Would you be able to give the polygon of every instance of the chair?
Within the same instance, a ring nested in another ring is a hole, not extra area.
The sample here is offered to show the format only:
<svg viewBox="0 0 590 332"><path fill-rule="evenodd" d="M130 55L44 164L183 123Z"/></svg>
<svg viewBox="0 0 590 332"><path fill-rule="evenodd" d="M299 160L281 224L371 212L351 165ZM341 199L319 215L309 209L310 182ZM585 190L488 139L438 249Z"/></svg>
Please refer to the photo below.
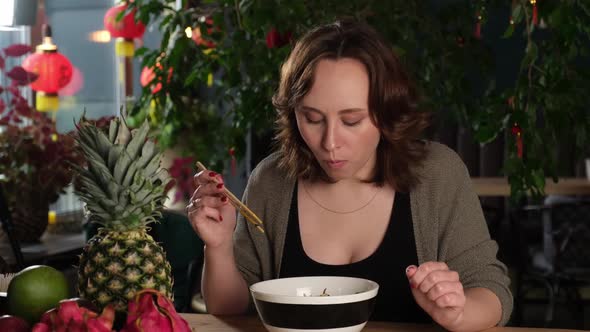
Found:
<svg viewBox="0 0 590 332"><path fill-rule="evenodd" d="M13 233L14 227L7 200L5 197L2 184L0 187L0 223L9 240L16 262L16 271L21 270L25 265L24 260L19 241L16 238ZM9 268L8 264L0 256L0 272L6 272Z"/></svg>
<svg viewBox="0 0 590 332"><path fill-rule="evenodd" d="M151 225L152 229L150 232L156 241L162 246L171 265L174 282L173 290L176 310L180 312L191 312L191 301L193 294L200 292L200 274L204 259L204 244L194 231L191 226L185 213L172 210L164 210L161 222L156 224Z"/></svg>
<svg viewBox="0 0 590 332"><path fill-rule="evenodd" d="M590 201L572 201L545 205L525 206L514 211L511 216L511 221L515 239L519 245L519 260L516 285L515 314L515 323L520 323L522 318L523 304L529 301L527 295L531 290L540 286L546 291L547 299L545 306L545 325L550 326L553 322L555 309L558 302L562 302L576 314L576 324L582 329L584 325L584 302L580 293L580 288L590 285Z"/></svg>

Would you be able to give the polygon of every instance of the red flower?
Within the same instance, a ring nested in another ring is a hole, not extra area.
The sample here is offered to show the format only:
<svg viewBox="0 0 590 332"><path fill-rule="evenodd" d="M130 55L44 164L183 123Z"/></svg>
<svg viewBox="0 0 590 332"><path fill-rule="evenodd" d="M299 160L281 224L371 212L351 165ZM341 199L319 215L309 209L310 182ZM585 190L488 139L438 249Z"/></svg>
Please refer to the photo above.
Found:
<svg viewBox="0 0 590 332"><path fill-rule="evenodd" d="M214 26L214 21L210 18L205 19L205 24L209 27L206 29L207 35L205 39L201 32L200 27L197 27L192 30L192 35L191 39L198 45L207 48L215 48L217 44L210 39L212 34L221 30L218 27Z"/></svg>
<svg viewBox="0 0 590 332"><path fill-rule="evenodd" d="M292 38L292 34L291 31L286 31L285 33L281 34L277 29L273 27L267 34L266 37L266 42L267 46L269 49L274 48L279 48L284 46L291 42Z"/></svg>
<svg viewBox="0 0 590 332"><path fill-rule="evenodd" d="M140 76L140 84L144 87L150 85L152 93L156 93L160 91L162 87L161 79L160 77L156 78L156 75L154 71L153 67L147 67L147 66L142 69ZM169 83L172 77L173 68L169 68L168 71L167 83ZM162 66L160 63L156 63L156 67L160 70L162 70Z"/></svg>
<svg viewBox="0 0 590 332"><path fill-rule="evenodd" d="M171 166L169 170L171 177L175 180L176 184L176 191L174 199L174 203L183 199L188 199L192 194L196 188L193 180L194 168L193 170L194 160L192 157L186 157L182 158L178 158L174 159Z"/></svg>

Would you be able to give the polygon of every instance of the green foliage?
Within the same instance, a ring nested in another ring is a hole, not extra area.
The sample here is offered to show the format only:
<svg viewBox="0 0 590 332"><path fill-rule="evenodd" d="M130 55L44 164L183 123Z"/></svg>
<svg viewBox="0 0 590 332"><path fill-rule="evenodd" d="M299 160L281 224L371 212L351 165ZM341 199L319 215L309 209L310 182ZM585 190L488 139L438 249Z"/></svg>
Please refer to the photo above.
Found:
<svg viewBox="0 0 590 332"><path fill-rule="evenodd" d="M581 0L555 1L538 1L539 24L534 25L532 4L528 0L506 1L448 1L444 5L436 1L376 1L330 0L321 1L247 0L200 1L198 5L190 5L196 1L183 1L183 9L175 9L175 0L134 0L129 7L138 9L136 18L157 25L164 35L159 49L139 49L136 53L147 67L154 67L155 81L162 84L162 89L154 93L147 86L131 114L140 119L148 116L163 145L181 147L187 153L219 170L230 156L229 149L234 147L238 158L245 153L245 136L251 128L254 135L262 135L272 129L275 116L270 100L277 86L280 66L290 51L291 43L284 44L289 32L295 40L311 27L345 16L354 16L369 23L383 34L408 67L424 97L423 106L443 118L447 114L464 126L471 129L479 143L488 143L503 135L507 137L507 158L503 170L512 185L512 196L517 199L529 191L537 197L542 195L546 176L556 177L555 148L559 140L572 140L580 152L587 144L590 125L585 92L590 84L590 75L587 64L590 29L590 5ZM506 87L498 87L495 82L494 51L486 37L487 20L495 13L504 13L506 27L502 38L523 45L522 57L512 59L520 64L514 82ZM519 156L511 129L516 123L521 129L524 154ZM187 27L200 29L202 38L198 44L184 33ZM278 30L279 44L269 48L267 41L272 28ZM483 33L481 37L473 34L479 17ZM211 74L214 78L211 85L206 85ZM169 67L174 72L168 80Z"/></svg>

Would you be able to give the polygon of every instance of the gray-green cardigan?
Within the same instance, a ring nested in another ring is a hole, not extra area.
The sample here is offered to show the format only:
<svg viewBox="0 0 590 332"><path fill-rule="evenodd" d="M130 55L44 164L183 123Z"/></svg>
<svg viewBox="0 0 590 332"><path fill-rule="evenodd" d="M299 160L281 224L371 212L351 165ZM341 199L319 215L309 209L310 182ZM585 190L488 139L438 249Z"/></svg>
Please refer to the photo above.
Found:
<svg viewBox="0 0 590 332"><path fill-rule="evenodd" d="M439 261L446 262L450 269L457 271L465 288L484 287L494 292L502 304L502 317L499 325L505 325L511 314L513 303L506 266L496 259L498 247L495 241L491 240L477 195L474 191L467 169L458 155L444 145L432 142L427 142L427 157L418 171L420 182L410 193L412 217L419 264L429 261ZM273 154L261 162L251 174L242 200L264 221L265 234L260 232L240 216L234 234L234 247L236 263L248 285L264 280L278 278L295 180L287 177L285 172L277 167L277 155Z"/></svg>

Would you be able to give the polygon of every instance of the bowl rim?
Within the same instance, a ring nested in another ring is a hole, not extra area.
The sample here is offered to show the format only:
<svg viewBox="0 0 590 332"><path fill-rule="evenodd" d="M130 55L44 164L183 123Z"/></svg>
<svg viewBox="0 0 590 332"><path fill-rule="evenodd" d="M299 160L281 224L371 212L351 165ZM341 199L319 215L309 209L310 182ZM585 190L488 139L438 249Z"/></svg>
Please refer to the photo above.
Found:
<svg viewBox="0 0 590 332"><path fill-rule="evenodd" d="M258 300L267 302L289 304L317 305L328 304L339 304L359 302L368 300L376 297L379 287L378 283L368 279L354 277L336 276L305 276L301 277L278 278L261 281L253 284L249 287L251 293L254 300ZM281 282L276 280L299 279L354 279L359 281L363 281L371 285L370 289L361 293L341 295L321 296L309 296L287 295L281 295L257 290L262 283Z"/></svg>

